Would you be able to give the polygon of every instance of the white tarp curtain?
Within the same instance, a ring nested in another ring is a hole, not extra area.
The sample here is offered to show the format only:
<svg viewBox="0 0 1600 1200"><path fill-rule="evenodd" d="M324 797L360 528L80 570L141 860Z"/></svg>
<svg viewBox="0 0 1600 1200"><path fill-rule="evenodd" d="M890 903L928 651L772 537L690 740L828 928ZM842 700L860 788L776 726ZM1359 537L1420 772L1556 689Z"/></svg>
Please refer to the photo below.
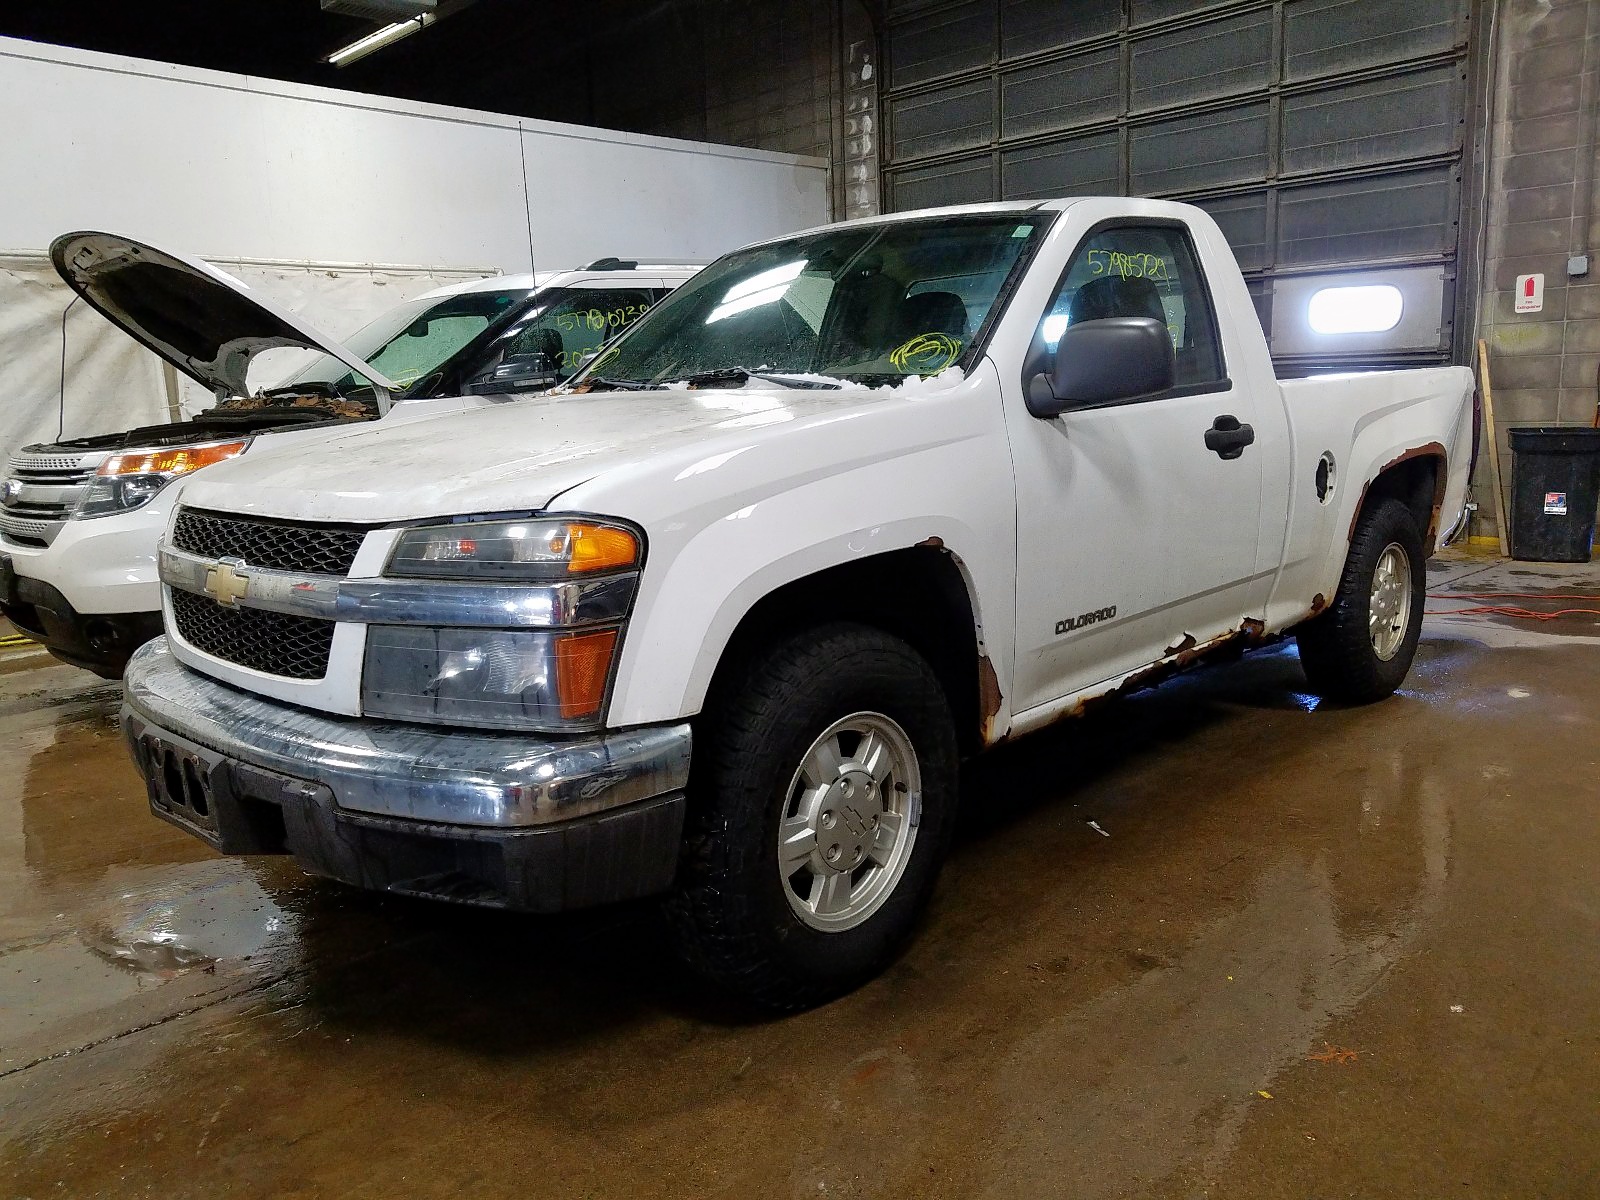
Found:
<svg viewBox="0 0 1600 1200"><path fill-rule="evenodd" d="M65 317L65 402L62 406L63 313L74 296L42 254L0 254L0 452L8 453L26 444L112 432L169 420L169 394L163 362L80 301ZM213 264L340 339L399 302L434 288L495 273L487 269L291 264L212 259ZM252 384L273 382L305 358L300 352L276 351L251 371ZM179 374L178 406L185 417L211 405L215 399L195 382Z"/></svg>

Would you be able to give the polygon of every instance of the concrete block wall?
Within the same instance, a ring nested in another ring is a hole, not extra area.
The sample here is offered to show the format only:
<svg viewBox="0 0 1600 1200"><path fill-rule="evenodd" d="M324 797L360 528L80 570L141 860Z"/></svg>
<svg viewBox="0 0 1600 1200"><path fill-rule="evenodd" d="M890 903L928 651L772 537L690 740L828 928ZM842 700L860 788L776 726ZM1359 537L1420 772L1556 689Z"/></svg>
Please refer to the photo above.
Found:
<svg viewBox="0 0 1600 1200"><path fill-rule="evenodd" d="M1513 465L1504 430L1519 425L1589 425L1594 421L1600 396L1600 223L1595 204L1597 104L1600 100L1600 0L1501 0L1495 10L1495 70L1491 94L1483 283L1478 312L1479 336L1487 341L1507 506ZM1544 274L1544 306L1540 313L1517 314L1513 309L1516 277L1533 273ZM1480 463L1475 490L1479 508L1473 534L1493 536L1496 524L1487 463ZM1568 259L1576 254L1590 256L1588 273L1568 277Z"/></svg>
<svg viewBox="0 0 1600 1200"><path fill-rule="evenodd" d="M833 142L833 114L842 82L834 75L833 5L823 0L793 0L781 5L744 3L740 0L707 0L702 6L707 44L705 86L705 127L714 140L767 149L786 148L786 152L828 157Z"/></svg>
<svg viewBox="0 0 1600 1200"><path fill-rule="evenodd" d="M822 157L833 164L831 208L835 217L866 215L878 211L876 34L864 0L680 0L650 4L636 0L588 0L583 18L605 36L573 36L574 48L552 63L548 75L564 82L551 93L524 97L523 104L566 120L618 129ZM621 62L610 52L625 41L650 46L653 54Z"/></svg>
<svg viewBox="0 0 1600 1200"><path fill-rule="evenodd" d="M705 34L704 122L698 136L714 141L831 159L835 170L833 208L835 217L861 217L878 211L878 168L875 136L877 97L875 34L861 0L786 0L783 4L746 0L699 0Z"/></svg>

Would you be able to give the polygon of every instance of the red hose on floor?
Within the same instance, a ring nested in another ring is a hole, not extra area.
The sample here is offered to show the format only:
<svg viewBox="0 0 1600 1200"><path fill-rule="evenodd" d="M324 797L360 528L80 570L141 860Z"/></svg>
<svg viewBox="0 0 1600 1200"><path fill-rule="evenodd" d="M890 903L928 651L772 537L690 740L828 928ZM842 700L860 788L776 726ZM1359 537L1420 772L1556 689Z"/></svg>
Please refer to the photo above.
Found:
<svg viewBox="0 0 1600 1200"><path fill-rule="evenodd" d="M1476 605L1450 610L1425 610L1425 615L1499 615L1513 618L1543 621L1553 620L1566 615L1589 614L1600 616L1600 608L1566 608L1551 612L1544 612L1513 605ZM1587 595L1546 593L1483 592L1479 593L1429 593L1426 598L1432 600L1525 599L1550 600L1600 600L1597 596Z"/></svg>

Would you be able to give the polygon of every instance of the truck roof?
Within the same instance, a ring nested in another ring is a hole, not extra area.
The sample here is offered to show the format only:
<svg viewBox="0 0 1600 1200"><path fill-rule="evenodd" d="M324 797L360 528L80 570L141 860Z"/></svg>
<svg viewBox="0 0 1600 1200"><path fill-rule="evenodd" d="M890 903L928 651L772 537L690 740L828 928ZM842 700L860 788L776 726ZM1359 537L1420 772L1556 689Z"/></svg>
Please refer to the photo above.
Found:
<svg viewBox="0 0 1600 1200"><path fill-rule="evenodd" d="M1016 213L1021 214L1043 211L1059 212L1085 200L1100 199L1120 200L1139 205L1141 212L1149 213L1154 205L1169 210L1173 216L1204 211L1180 202L1122 196L1080 195L1021 201L987 202L933 207L867 216L810 227L751 243L741 249L784 242L790 239L834 229L883 225L915 220L951 216Z"/></svg>
<svg viewBox="0 0 1600 1200"><path fill-rule="evenodd" d="M636 267L623 270L581 268L488 276L443 286L422 294L419 298L433 299L485 291L528 289L556 286L588 279L601 279L622 283L628 282L635 276L644 275L657 278L687 279L702 269L704 263L649 263L641 261Z"/></svg>

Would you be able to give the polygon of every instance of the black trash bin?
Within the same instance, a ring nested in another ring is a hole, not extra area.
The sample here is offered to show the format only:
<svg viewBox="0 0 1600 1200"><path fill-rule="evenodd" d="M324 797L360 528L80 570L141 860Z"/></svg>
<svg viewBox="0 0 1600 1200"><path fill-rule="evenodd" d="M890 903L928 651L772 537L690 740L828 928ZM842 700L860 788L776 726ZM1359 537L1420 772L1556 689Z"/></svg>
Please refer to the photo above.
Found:
<svg viewBox="0 0 1600 1200"><path fill-rule="evenodd" d="M1508 429L1509 444L1514 454L1509 543L1513 559L1548 562L1590 562L1600 488L1600 429L1577 427L1523 427Z"/></svg>

